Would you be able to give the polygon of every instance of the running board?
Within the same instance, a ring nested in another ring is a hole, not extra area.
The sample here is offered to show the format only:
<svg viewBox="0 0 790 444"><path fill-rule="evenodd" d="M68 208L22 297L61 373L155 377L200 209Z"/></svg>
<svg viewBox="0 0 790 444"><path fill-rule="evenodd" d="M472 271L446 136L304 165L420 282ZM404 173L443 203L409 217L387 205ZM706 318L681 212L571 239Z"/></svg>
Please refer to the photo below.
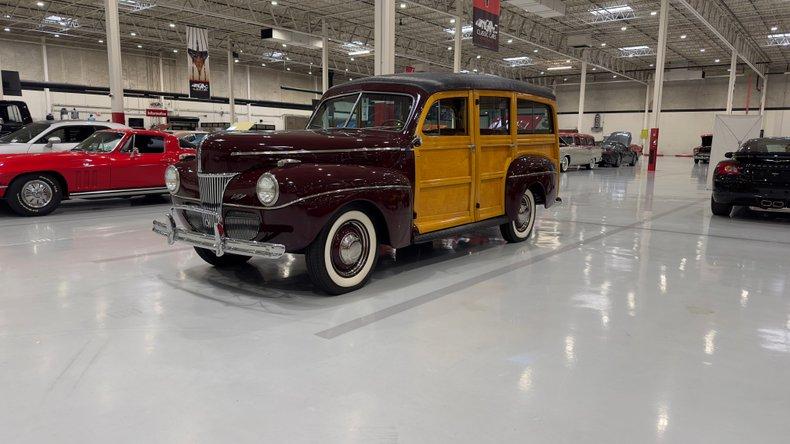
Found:
<svg viewBox="0 0 790 444"><path fill-rule="evenodd" d="M430 242L439 239L479 229L487 228L501 225L510 221L510 219L506 216L502 216L493 218L471 223L449 228L421 234L415 235L413 243L417 244Z"/></svg>
<svg viewBox="0 0 790 444"><path fill-rule="evenodd" d="M69 197L78 198L106 198L115 197L134 196L156 194L164 194L168 193L167 188L139 188L137 189L127 189L115 190L97 191L83 192L69 193Z"/></svg>

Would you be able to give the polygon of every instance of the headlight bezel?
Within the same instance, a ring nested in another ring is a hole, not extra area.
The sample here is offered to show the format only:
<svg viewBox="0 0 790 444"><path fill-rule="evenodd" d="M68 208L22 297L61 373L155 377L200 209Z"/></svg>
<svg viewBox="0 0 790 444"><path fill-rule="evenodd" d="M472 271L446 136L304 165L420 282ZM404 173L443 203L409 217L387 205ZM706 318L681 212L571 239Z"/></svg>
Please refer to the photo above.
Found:
<svg viewBox="0 0 790 444"><path fill-rule="evenodd" d="M261 174L256 183L256 196L261 204L266 207L270 207L276 204L279 198L279 184L276 177L271 173L268 172ZM267 186L269 187L268 193L271 195L271 199L265 199L261 196L262 194L261 188L264 181L268 182Z"/></svg>
<svg viewBox="0 0 790 444"><path fill-rule="evenodd" d="M170 194L175 195L179 191L180 187L180 174L177 168L173 165L169 165L166 169L164 174L165 186L168 190ZM171 186L171 179L167 176L172 173L176 174L173 181L175 185Z"/></svg>

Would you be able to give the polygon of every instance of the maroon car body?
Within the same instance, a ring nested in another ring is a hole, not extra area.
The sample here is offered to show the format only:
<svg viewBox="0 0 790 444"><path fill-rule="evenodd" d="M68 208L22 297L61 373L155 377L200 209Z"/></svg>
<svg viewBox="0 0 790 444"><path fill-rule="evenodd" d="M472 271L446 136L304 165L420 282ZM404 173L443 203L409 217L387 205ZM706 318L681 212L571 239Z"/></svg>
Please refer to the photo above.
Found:
<svg viewBox="0 0 790 444"><path fill-rule="evenodd" d="M154 231L168 237L171 243L177 240L193 244L204 259L217 266L236 261L222 260L223 256L252 255L275 258L286 252L307 253L310 269L310 249L339 215L351 207L368 215L375 226L375 241L398 248L448 234L449 230L421 234L415 225L415 150L422 142L415 132L429 96L448 90L516 90L553 100L551 92L524 83L486 76L413 74L375 77L351 82L331 89L325 94L316 114L327 100L351 94L384 94L410 97L413 103L403 119L389 119L402 124L396 128L323 128L265 133L217 133L206 138L199 149L197 159L176 164L179 187L172 197L174 210L168 222L154 222ZM549 207L557 197L556 153L553 157L523 156L512 161L508 173L504 215L483 222L500 225L518 217L524 191L532 188L535 202ZM275 203L263 206L255 190L259 180L267 173L276 178L278 192ZM340 293L359 287L355 285L344 289L320 285L327 292ZM555 131L546 136L557 147ZM483 224L466 224L460 229L469 229ZM355 231L350 238L359 237Z"/></svg>

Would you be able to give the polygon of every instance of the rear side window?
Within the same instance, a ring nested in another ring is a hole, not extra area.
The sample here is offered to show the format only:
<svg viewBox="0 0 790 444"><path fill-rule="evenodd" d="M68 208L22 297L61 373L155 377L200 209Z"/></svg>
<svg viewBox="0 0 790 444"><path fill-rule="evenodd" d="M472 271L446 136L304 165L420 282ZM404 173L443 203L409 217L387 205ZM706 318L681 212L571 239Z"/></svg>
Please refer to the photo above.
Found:
<svg viewBox="0 0 790 444"><path fill-rule="evenodd" d="M423 133L432 136L468 135L467 126L467 98L457 97L459 98L449 98L437 100L431 107L428 112L423 125Z"/></svg>
<svg viewBox="0 0 790 444"><path fill-rule="evenodd" d="M18 105L14 104L10 104L5 106L0 115L5 121L10 122L23 123L23 118L18 106Z"/></svg>
<svg viewBox="0 0 790 444"><path fill-rule="evenodd" d="M566 136L561 136L559 139L560 144L561 148L563 146L569 146L573 145L573 141L572 137Z"/></svg>
<svg viewBox="0 0 790 444"><path fill-rule="evenodd" d="M93 126L83 125L71 125L54 129L43 138L44 142L51 138L56 137L60 138L61 143L80 143L86 139L95 132L95 128Z"/></svg>
<svg viewBox="0 0 790 444"><path fill-rule="evenodd" d="M504 97L480 97L479 102L479 127L481 135L508 135L510 132L510 98Z"/></svg>
<svg viewBox="0 0 790 444"><path fill-rule="evenodd" d="M164 138L157 136L138 135L140 134L134 136L134 147L137 148L140 154L157 154L164 153L165 149Z"/></svg>
<svg viewBox="0 0 790 444"><path fill-rule="evenodd" d="M550 134L554 133L554 126L552 110L549 105L524 99L518 99L517 103L518 107L518 134Z"/></svg>

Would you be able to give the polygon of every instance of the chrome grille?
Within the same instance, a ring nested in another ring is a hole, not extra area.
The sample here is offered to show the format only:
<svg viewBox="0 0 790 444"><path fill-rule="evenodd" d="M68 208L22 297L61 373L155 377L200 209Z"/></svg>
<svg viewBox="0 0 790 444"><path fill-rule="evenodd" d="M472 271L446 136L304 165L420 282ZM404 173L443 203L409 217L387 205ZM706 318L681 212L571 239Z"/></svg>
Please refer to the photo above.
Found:
<svg viewBox="0 0 790 444"><path fill-rule="evenodd" d="M221 214L224 193L228 184L238 173L228 173L210 174L198 173L198 182L201 205L204 208ZM203 218L204 226L208 226L213 227L214 224L218 222L215 217L204 215Z"/></svg>
<svg viewBox="0 0 790 444"><path fill-rule="evenodd" d="M248 240L254 240L259 233L261 221L258 213L234 210L228 211L225 217L225 227L228 237L235 239Z"/></svg>

